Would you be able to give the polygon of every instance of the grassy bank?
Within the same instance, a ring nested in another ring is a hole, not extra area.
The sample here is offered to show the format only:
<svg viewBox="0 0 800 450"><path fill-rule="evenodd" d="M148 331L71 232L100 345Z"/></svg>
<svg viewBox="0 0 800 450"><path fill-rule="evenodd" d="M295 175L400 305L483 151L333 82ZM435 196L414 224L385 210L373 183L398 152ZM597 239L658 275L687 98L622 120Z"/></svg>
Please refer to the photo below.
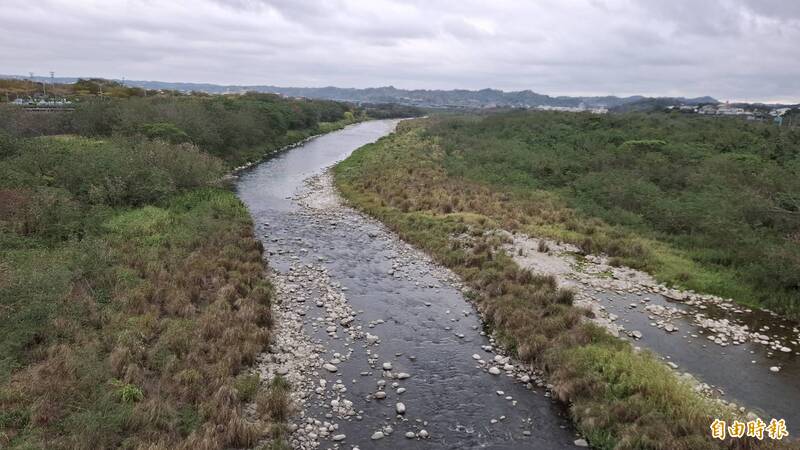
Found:
<svg viewBox="0 0 800 450"><path fill-rule="evenodd" d="M282 405L267 398L286 395L284 389L260 388L242 389L239 376L269 342L271 287L264 277L261 245L253 236L250 215L234 194L215 183L226 170L224 163L188 144L119 139L102 140L74 137L20 139L4 136L0 141L0 405L0 447L33 449L156 448L222 448L254 445L283 416L285 412L262 406L258 417L245 417L243 406L250 401Z"/></svg>
<svg viewBox="0 0 800 450"><path fill-rule="evenodd" d="M572 214L563 203L548 193L507 191L492 184L452 175L450 145L430 130L432 120L401 123L396 134L358 150L335 168L335 179L344 196L355 205L383 221L404 238L431 254L441 263L457 272L476 292L475 301L485 318L504 344L521 359L544 370L553 385L555 394L567 403L577 426L594 447L606 449L664 449L743 448L756 447L758 443L745 440L712 441L708 427L714 418L732 414L716 404L697 395L690 384L677 379L667 367L648 352L636 352L628 345L581 319L587 313L573 306L570 292L557 289L555 280L520 269L509 256L498 250L501 242L486 232L499 228L514 230L559 230L558 214ZM491 176L494 168L487 164L483 169ZM467 234L471 239L454 239ZM470 126L460 121L458 126Z"/></svg>
<svg viewBox="0 0 800 450"><path fill-rule="evenodd" d="M508 194L527 209L506 216L519 228L531 233L573 242L589 252L606 252L622 264L642 269L671 284L726 297L747 305L767 307L797 318L800 311L800 131L767 124L672 114L595 115L543 112L499 114L478 119L466 117L432 121L426 133L440 144L444 153L442 164L448 176L471 180Z"/></svg>

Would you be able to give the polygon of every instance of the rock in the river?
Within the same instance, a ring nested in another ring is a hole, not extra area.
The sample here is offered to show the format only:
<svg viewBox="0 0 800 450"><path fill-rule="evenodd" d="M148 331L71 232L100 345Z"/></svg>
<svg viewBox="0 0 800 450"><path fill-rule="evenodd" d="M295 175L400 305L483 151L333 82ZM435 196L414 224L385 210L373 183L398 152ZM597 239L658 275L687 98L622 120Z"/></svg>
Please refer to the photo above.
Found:
<svg viewBox="0 0 800 450"><path fill-rule="evenodd" d="M404 414L406 411L406 407L402 402L398 402L396 405L396 412L399 414Z"/></svg>
<svg viewBox="0 0 800 450"><path fill-rule="evenodd" d="M337 442L342 441L346 438L346 435L344 434L338 434L334 436L333 436L332 440Z"/></svg>
<svg viewBox="0 0 800 450"><path fill-rule="evenodd" d="M338 370L338 368L334 365L329 363L325 363L323 366L323 368L332 373L339 371Z"/></svg>
<svg viewBox="0 0 800 450"><path fill-rule="evenodd" d="M410 374L403 372L401 372L397 374L397 379L404 380L402 379L406 379L410 377Z"/></svg>
<svg viewBox="0 0 800 450"><path fill-rule="evenodd" d="M387 370L387 371L392 369L392 364L389 362L384 362L382 366L383 370Z"/></svg>
<svg viewBox="0 0 800 450"><path fill-rule="evenodd" d="M419 437L424 439L429 437L429 433L424 429L421 429L419 433Z"/></svg>
<svg viewBox="0 0 800 450"><path fill-rule="evenodd" d="M379 391L375 393L374 396L377 399L382 399L386 398L386 393L383 391Z"/></svg>
<svg viewBox="0 0 800 450"><path fill-rule="evenodd" d="M374 433L373 434L371 437L372 440L378 440L384 438L384 434L382 431L378 431Z"/></svg>
<svg viewBox="0 0 800 450"><path fill-rule="evenodd" d="M501 372L500 369L494 366L492 366L488 371L490 374L495 375L500 375Z"/></svg>
<svg viewBox="0 0 800 450"><path fill-rule="evenodd" d="M416 437L415 433L411 431L409 431L405 433L405 437L409 439L412 439Z"/></svg>
<svg viewBox="0 0 800 450"><path fill-rule="evenodd" d="M770 366L770 371L774 373L776 373L780 371L781 370L780 367L776 366L772 366L771 368Z"/></svg>
<svg viewBox="0 0 800 450"><path fill-rule="evenodd" d="M580 439L576 439L574 442L574 445L578 447L588 447L588 443L585 439L581 438Z"/></svg>

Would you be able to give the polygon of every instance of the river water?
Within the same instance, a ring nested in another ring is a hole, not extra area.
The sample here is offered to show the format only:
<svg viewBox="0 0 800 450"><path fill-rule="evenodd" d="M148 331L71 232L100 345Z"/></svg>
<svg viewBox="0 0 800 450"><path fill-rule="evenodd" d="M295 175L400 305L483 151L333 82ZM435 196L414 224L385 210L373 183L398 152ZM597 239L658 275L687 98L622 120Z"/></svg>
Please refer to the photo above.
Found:
<svg viewBox="0 0 800 450"><path fill-rule="evenodd" d="M299 264L321 266L328 271L332 282L340 284L352 309L358 312L353 327L362 327L380 338L380 346L371 347L329 334L317 324L323 309L301 305L306 332L329 351L321 357L329 361L335 351L347 355L333 375L321 369L315 376L327 379L329 387L338 379L347 387L346 395L359 415L336 421L339 429L320 442L320 448L510 448L558 449L575 447L576 436L561 408L546 395L545 389L523 383L508 374L491 375L473 359L474 354L489 362L495 355L482 348L490 342L481 332L481 323L461 292L435 275L437 269L424 258L409 258L413 251L379 224L343 206L321 220L291 197L308 189L304 181L344 158L354 150L392 132L397 120L365 122L321 137L272 158L240 175L237 187L238 195L247 204L269 256L269 265L280 274L295 273ZM334 421L326 406L329 399L313 393L306 405L306 414ZM408 372L410 378L397 381L380 368L384 361L393 364L393 372ZM386 382L386 399L374 400L377 382ZM389 425L393 431L377 441L370 438ZM395 406L401 400L408 410L401 417L395 413ZM330 440L336 434L347 436L341 443ZM407 390L400 395L392 383ZM430 437L419 439L422 428ZM417 433L415 438L405 437L408 432Z"/></svg>

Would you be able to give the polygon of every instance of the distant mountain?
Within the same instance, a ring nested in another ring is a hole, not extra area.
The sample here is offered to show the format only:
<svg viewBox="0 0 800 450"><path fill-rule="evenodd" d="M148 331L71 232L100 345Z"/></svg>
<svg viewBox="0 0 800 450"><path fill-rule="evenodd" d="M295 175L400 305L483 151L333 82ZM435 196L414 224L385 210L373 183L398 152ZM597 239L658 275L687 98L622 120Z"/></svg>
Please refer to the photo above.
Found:
<svg viewBox="0 0 800 450"><path fill-rule="evenodd" d="M580 108L614 108L633 103L652 100L642 96L617 97L613 96L592 96L582 97L560 96L555 97L534 92L530 90L507 92L495 89L469 90L412 90L398 89L392 86L360 89L353 88L323 87L316 88L298 87L282 87L266 85L222 85L203 83L193 83L125 80L127 86L158 90L196 91L216 94L229 93L239 93L251 91L273 93L294 97L302 97L362 103L396 103L423 107L444 108L533 107L540 106ZM719 103L709 96L700 98L671 98L666 100L685 104ZM54 78L55 83L75 83L78 78ZM28 79L23 76L12 76L0 75L0 78ZM46 77L33 77L37 81L51 81Z"/></svg>

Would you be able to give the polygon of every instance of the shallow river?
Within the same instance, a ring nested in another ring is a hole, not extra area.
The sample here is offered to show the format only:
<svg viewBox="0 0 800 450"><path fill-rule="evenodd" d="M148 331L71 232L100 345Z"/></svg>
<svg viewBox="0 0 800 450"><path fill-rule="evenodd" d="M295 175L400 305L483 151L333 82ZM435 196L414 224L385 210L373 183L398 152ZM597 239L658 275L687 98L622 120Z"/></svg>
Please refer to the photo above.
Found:
<svg viewBox="0 0 800 450"><path fill-rule="evenodd" d="M338 364L337 374L320 370L316 377L328 379L328 387L338 379L347 387L346 395L359 415L336 421L326 409L326 400L313 394L306 404L307 414L338 423L338 430L320 441L320 448L462 448L535 448L546 449L573 448L577 437L559 407L547 396L544 388L531 387L506 374L491 375L473 359L474 354L490 362L495 355L482 348L490 342L481 332L481 323L459 290L433 275L436 270L428 260L407 258L410 250L378 224L343 206L334 218L321 221L291 198L307 188L303 181L348 156L355 149L390 133L398 122L389 120L363 123L321 137L276 156L240 175L238 194L251 211L259 238L264 242L272 269L285 275L293 264L311 264L326 268L333 282L340 283L356 318L351 327L359 326L380 338L380 346L370 347L325 332L325 327L314 326L323 309L310 307L303 310L304 327L310 336L328 349L327 361L335 351L350 355ZM392 363L394 373L407 372L410 378L397 381L381 369L382 362ZM386 382L386 399L376 400L372 397L381 378ZM377 441L370 438L389 425L393 431ZM397 401L405 404L406 413L399 417L395 411ZM341 443L330 440L336 434L347 436ZM400 395L393 382L407 390ZM419 439L422 428L430 437ZM405 437L409 433L417 433L415 438Z"/></svg>
<svg viewBox="0 0 800 450"><path fill-rule="evenodd" d="M241 174L236 188L253 215L257 233L269 254L269 264L281 276L294 280L300 264L325 269L352 309L356 321L347 330L359 327L381 339L376 347L343 337L344 328L326 332L325 311L309 302L296 304L304 331L323 350L315 370L304 375L314 387L322 377L330 388L339 379L357 414L337 418L329 405L331 394L310 393L305 404L306 415L337 424L337 429L319 437L320 448L575 448L574 442L578 437L565 418L563 409L546 396L546 389L521 383L517 371L492 375L487 372L495 355L483 347L490 344L471 305L465 300L460 290L436 275L440 270L380 225L347 207L336 204L334 212L318 213L297 198L310 194L306 181L361 147L390 133L398 121L386 120L354 125L278 155ZM642 339L635 344L650 348L677 364L680 371L688 371L725 392L725 398L743 403L763 417L784 417L794 437L800 424L800 368L795 347L790 354L768 352L764 346L756 344L722 347L707 342L686 318L674 319L680 331L671 335L648 325L653 319L640 307L630 308L640 297L612 292L597 293L595 297L629 329L642 330ZM735 317L736 322L746 319L752 330L768 324L787 341L798 338L791 325L762 313ZM656 295L651 303L686 309L690 307ZM336 361L337 373L329 373L321 368L322 361ZM374 394L385 381L386 398L376 400ZM396 403L402 401L407 410L402 416L395 413ZM373 434L392 428L382 439L372 440ZM709 317L724 317L725 312L707 310ZM400 371L410 374L408 380L392 378ZM392 364L391 372L380 369L383 362ZM769 372L771 365L781 365L780 373ZM339 443L332 440L335 435L345 436ZM422 429L430 436L420 439ZM302 280L297 292L304 292Z"/></svg>

